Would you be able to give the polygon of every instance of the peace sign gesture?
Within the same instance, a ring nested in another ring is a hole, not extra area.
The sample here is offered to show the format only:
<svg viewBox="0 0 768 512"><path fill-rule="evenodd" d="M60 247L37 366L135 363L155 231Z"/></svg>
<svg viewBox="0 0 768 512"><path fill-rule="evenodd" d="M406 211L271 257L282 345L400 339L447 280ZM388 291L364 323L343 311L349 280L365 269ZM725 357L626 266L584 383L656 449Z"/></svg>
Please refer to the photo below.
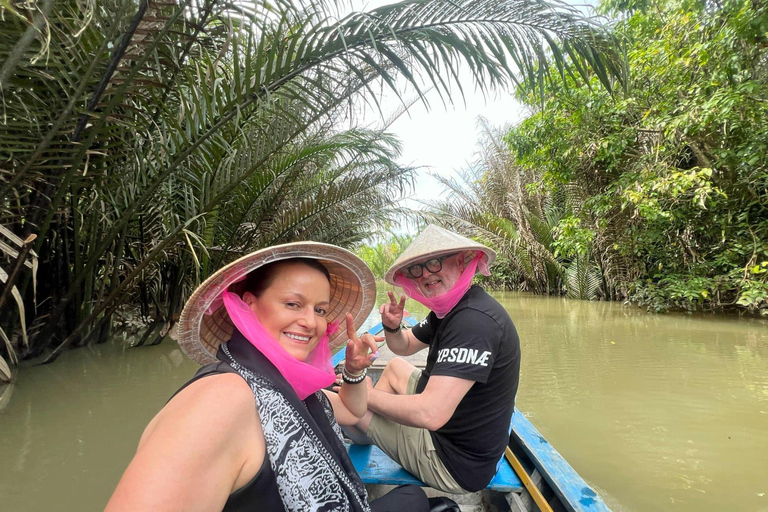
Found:
<svg viewBox="0 0 768 512"><path fill-rule="evenodd" d="M349 338L346 349L345 358L345 368L352 373L360 373L366 368L370 366L379 355L378 350L377 341L383 341L385 337L376 337L368 333L363 334L362 337L358 337L355 330L353 317L348 312L346 319L347 334Z"/></svg>
<svg viewBox="0 0 768 512"><path fill-rule="evenodd" d="M396 329L401 325L404 315L405 309L406 295L401 295L399 302L396 301L394 293L390 290L388 294L390 301L383 303L380 307L381 320L383 325L389 328Z"/></svg>

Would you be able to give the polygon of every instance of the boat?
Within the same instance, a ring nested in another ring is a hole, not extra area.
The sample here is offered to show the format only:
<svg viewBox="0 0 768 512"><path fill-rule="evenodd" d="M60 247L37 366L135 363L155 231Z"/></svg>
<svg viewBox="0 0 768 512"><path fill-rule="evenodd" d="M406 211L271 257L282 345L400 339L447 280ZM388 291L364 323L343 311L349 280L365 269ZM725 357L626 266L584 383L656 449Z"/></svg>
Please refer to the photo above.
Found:
<svg viewBox="0 0 768 512"><path fill-rule="evenodd" d="M479 506L486 512L565 512L609 512L610 510L601 497L570 465L519 410L515 408L511 421L509 443L499 463L498 472L485 490L467 495L451 495L432 489L426 489L429 496L446 496L457 502L460 506L474 510ZM366 486L371 499L381 495L394 485L414 484L425 486L422 482L401 467L376 446L365 446L348 443L347 447L352 461ZM369 376L376 381L388 359L385 355L386 345L380 348L382 355L369 369ZM332 358L334 367L340 365L344 358L344 348ZM378 336L384 329L380 323L367 331ZM404 325L413 326L418 321L411 317L405 317Z"/></svg>

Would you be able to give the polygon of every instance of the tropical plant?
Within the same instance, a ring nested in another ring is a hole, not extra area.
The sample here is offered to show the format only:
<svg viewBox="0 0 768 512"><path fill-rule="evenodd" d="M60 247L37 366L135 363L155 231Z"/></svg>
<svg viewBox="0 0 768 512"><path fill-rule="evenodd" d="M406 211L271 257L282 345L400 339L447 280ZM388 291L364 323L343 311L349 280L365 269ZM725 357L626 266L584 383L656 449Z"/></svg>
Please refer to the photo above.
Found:
<svg viewBox="0 0 768 512"><path fill-rule="evenodd" d="M429 208L423 215L432 221L484 242L496 250L500 257L499 267L506 264L509 270L494 273L505 276L505 280L494 285L540 293L561 293L564 285L565 262L555 252L553 232L563 214L562 206L540 195L529 194L528 188L536 182L537 176L515 164L513 156L502 139L503 130L493 127L482 117L477 123L481 134L476 159L472 166L460 173L459 179L436 177L451 193L445 200L429 202Z"/></svg>
<svg viewBox="0 0 768 512"><path fill-rule="evenodd" d="M621 20L616 31L626 42L633 76L627 89L612 96L573 81L548 84L543 109L539 111L540 97L520 88L520 97L535 113L506 135L517 165L540 176L533 191L542 198L568 191L572 214L579 224L559 228L558 248L586 247L600 272L606 298L631 299L659 312L668 309L739 308L768 313L768 244L768 159L768 117L764 114L768 93L768 9L765 4L739 0L718 3L670 0L657 2L606 0L600 8Z"/></svg>
<svg viewBox="0 0 768 512"><path fill-rule="evenodd" d="M1 4L0 63L0 162L0 219L13 233L38 234L35 252L42 255L39 308L31 326L29 356L57 346L46 360L51 361L63 347L108 337L113 312L128 301L138 300L144 314L155 319L150 329L171 323L191 286L245 250L285 241L310 238L348 245L360 240L375 222L395 216L394 203L407 185L410 172L391 163L397 146L381 132L341 131L346 110L358 101L378 102L377 81L400 97L403 82L422 95L429 86L446 101L461 87L458 70L467 65L475 86L485 91L527 81L543 85L549 77L594 76L607 87L625 78L617 43L604 30L567 5L519 0L448 2L437 0L412 1L339 16L335 2L259 2L108 0L87 3L46 1ZM31 300L28 275L18 286L27 303ZM543 57L551 49L552 65Z"/></svg>
<svg viewBox="0 0 768 512"><path fill-rule="evenodd" d="M398 257L412 241L413 237L409 235L400 234L393 231L387 231L379 236L388 241L384 242L379 242L372 245L365 244L358 247L355 252L370 268L377 279L384 279L386 273Z"/></svg>
<svg viewBox="0 0 768 512"><path fill-rule="evenodd" d="M0 311L11 296L16 304L21 326L21 338L24 346L28 346L28 339L25 322L26 312L22 297L16 286L12 284L15 280L15 276L19 274L24 267L29 267L33 280L33 286L37 272L37 255L30 249L36 235L32 235L25 240L22 240L0 224L0 250L6 260L10 262L9 273L0 265L0 282L5 283L0 296ZM9 361L14 364L19 360L14 346L6 332L7 327L0 321L0 338L3 342ZM0 381L10 381L12 377L10 366L4 357L0 354Z"/></svg>

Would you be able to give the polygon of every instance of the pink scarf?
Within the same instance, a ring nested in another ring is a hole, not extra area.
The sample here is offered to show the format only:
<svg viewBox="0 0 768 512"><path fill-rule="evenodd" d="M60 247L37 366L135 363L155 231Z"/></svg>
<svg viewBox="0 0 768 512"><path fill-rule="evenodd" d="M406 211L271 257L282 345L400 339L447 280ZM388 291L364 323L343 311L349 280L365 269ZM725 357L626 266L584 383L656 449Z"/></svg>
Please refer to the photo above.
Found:
<svg viewBox="0 0 768 512"><path fill-rule="evenodd" d="M301 400L321 389L330 385L336 380L331 363L331 355L328 341L330 336L337 330L339 322L329 323L326 331L314 350L310 353L306 361L302 362L291 356L263 326L249 306L235 293L224 291L222 295L224 305L234 325L256 349L269 359L293 388Z"/></svg>
<svg viewBox="0 0 768 512"><path fill-rule="evenodd" d="M431 298L427 298L419 292L418 287L413 280L406 277L401 273L398 273L394 279L395 284L403 288L405 294L409 297L421 303L435 313L438 318L443 318L450 312L469 289L478 267L480 265L480 272L484 275L489 276L490 274L486 260L481 260L485 254L478 252L478 255L467 265L459 278L452 288L444 294Z"/></svg>

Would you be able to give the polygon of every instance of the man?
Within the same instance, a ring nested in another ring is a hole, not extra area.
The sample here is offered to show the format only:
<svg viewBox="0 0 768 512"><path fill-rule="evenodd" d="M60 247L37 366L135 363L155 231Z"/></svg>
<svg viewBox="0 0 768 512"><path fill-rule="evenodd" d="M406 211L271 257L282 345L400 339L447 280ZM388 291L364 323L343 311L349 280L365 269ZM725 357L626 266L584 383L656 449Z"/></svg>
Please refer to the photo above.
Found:
<svg viewBox="0 0 768 512"><path fill-rule="evenodd" d="M397 355L407 356L429 348L426 367L423 372L404 359L395 358L387 365L375 387L369 387L368 412L357 426L387 454L431 487L454 493L472 492L485 488L496 472L497 465L508 442L509 428L519 376L520 354L518 337L512 321L502 306L479 286L470 283L478 266L488 276L488 267L495 258L495 252L481 244L430 224L406 249L385 276L387 282L402 287L408 296L426 305L431 311L426 319L412 329L402 327L405 295L398 300L390 291L390 301L381 306L380 311L388 347Z"/></svg>

